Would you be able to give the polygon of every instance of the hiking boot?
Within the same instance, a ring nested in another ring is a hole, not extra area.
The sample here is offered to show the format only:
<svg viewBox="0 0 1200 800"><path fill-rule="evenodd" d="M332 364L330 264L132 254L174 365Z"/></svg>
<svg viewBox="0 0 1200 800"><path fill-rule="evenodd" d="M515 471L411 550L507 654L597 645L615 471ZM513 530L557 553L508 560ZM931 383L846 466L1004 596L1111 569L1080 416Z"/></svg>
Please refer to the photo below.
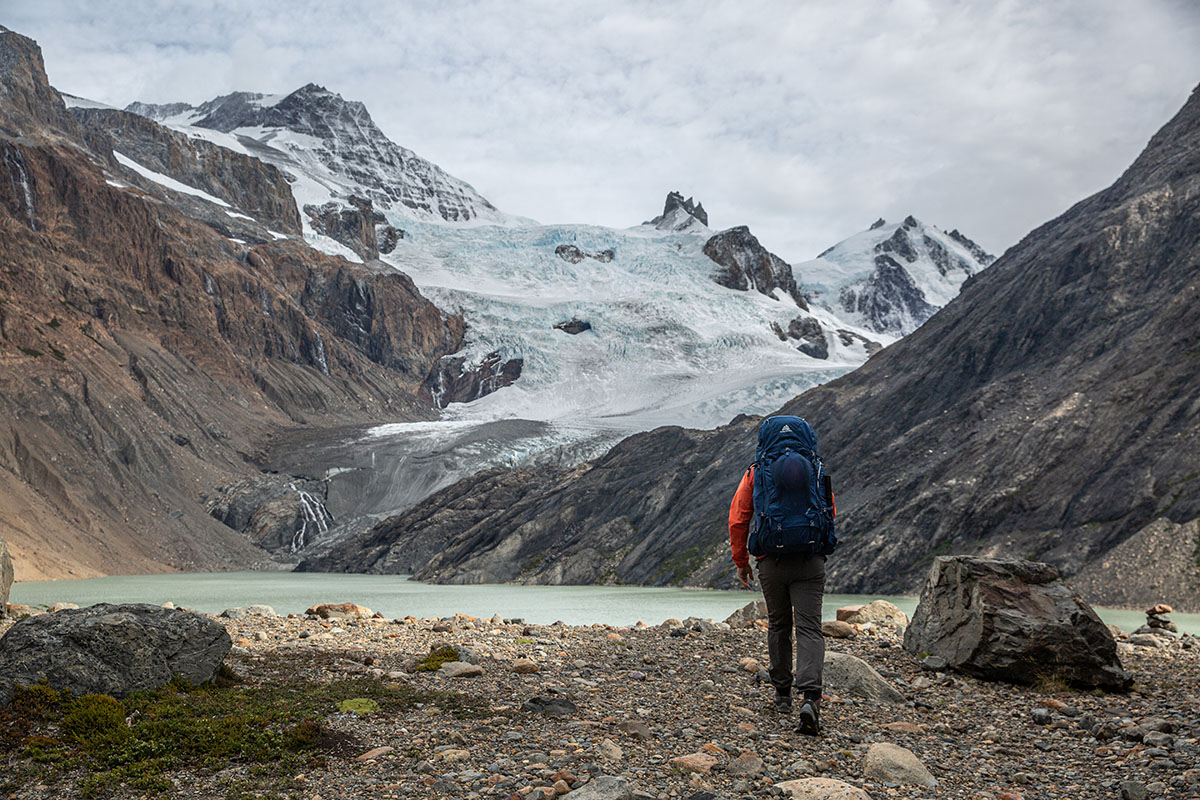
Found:
<svg viewBox="0 0 1200 800"><path fill-rule="evenodd" d="M820 733L819 711L820 701L820 695L815 693L806 693L799 710L798 721L795 727L795 731L804 735L815 736Z"/></svg>
<svg viewBox="0 0 1200 800"><path fill-rule="evenodd" d="M775 696L774 704L774 708L776 712L782 715L787 715L792 713L792 702L790 694L786 694L777 692Z"/></svg>

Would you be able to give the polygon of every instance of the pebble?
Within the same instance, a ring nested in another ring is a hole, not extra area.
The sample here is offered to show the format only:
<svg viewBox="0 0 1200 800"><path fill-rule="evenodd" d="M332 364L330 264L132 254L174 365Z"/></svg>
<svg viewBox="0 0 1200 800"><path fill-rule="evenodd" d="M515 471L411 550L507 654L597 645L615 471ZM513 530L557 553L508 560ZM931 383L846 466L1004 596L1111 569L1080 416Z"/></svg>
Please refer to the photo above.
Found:
<svg viewBox="0 0 1200 800"><path fill-rule="evenodd" d="M623 760L624 755L623 750L610 739L606 738L599 743L597 750L602 759L615 762Z"/></svg>

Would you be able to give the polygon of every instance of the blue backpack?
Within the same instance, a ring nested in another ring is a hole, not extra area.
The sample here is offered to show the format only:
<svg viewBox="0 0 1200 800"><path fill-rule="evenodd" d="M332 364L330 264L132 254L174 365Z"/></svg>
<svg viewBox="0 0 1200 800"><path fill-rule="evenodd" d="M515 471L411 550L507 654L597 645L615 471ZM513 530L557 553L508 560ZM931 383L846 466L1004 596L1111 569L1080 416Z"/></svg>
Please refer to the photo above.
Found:
<svg viewBox="0 0 1200 800"><path fill-rule="evenodd" d="M794 416L775 416L765 419L760 426L753 476L753 499L755 522L747 543L750 554L759 557L772 554L798 553L831 554L839 544L834 533L833 497L831 483L817 450L817 435L804 419Z"/></svg>

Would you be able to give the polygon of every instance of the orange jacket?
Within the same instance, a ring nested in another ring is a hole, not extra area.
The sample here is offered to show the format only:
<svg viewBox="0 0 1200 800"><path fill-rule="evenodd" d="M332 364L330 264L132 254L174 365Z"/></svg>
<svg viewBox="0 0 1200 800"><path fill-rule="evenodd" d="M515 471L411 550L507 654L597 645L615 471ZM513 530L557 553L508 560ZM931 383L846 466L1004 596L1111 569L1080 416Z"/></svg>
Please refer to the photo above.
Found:
<svg viewBox="0 0 1200 800"><path fill-rule="evenodd" d="M754 468L750 467L744 474L731 503L728 522L732 557L739 569L749 567L749 556L747 548L747 542L750 525L754 513L753 502L753 474Z"/></svg>
<svg viewBox="0 0 1200 800"><path fill-rule="evenodd" d="M754 514L753 499L753 484L754 468L752 465L744 474L735 493L730 507L728 523L733 562L740 568L749 567L749 557L747 542L750 524ZM836 517L836 503L832 502L832 515Z"/></svg>

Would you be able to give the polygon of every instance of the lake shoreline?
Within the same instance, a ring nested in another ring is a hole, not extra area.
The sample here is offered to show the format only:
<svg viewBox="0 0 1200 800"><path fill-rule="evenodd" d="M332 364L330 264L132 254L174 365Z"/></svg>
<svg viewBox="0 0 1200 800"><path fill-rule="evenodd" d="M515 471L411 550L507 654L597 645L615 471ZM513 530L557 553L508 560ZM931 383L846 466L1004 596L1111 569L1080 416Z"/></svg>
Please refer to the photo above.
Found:
<svg viewBox="0 0 1200 800"><path fill-rule="evenodd" d="M170 602L214 615L232 606L269 603L282 613L303 613L309 606L323 602L354 602L380 610L388 616L440 617L460 613L489 618L496 612L507 618L521 617L542 625L560 620L572 624L632 624L639 621L653 624L667 618L697 616L719 619L762 595L756 590L724 590L699 587L643 587L639 586L486 584L460 585L422 583L402 575L371 575L340 573L300 573L278 570L261 570L248 572L156 573L146 575L13 583L9 602L44 608L60 601L88 605L98 602L144 602L154 604ZM912 595L825 594L823 617L831 620L837 607L886 598L911 615L918 600ZM1145 623L1144 610L1094 607L1103 620L1130 632ZM1176 613L1172 616L1182 631L1200 635L1200 614Z"/></svg>

